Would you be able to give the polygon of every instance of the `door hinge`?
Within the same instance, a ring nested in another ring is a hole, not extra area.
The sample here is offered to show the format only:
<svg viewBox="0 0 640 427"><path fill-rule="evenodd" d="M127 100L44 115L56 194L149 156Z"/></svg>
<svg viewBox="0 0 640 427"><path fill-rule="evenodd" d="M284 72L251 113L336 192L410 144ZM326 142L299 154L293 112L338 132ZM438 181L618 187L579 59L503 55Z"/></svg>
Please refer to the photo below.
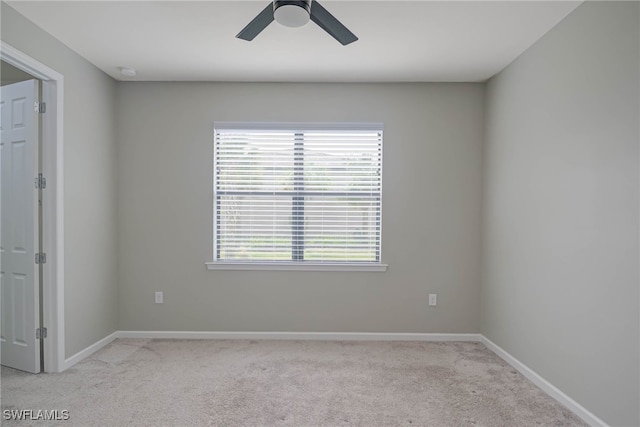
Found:
<svg viewBox="0 0 640 427"><path fill-rule="evenodd" d="M34 181L34 185L36 189L45 189L46 187L46 179L41 172L37 176Z"/></svg>
<svg viewBox="0 0 640 427"><path fill-rule="evenodd" d="M36 331L36 339L46 338L47 336L47 328L43 328L37 328Z"/></svg>
<svg viewBox="0 0 640 427"><path fill-rule="evenodd" d="M35 256L35 263L38 264L45 264L47 259L46 257L46 253L42 253L36 253Z"/></svg>
<svg viewBox="0 0 640 427"><path fill-rule="evenodd" d="M46 104L47 103L43 102L34 101L34 112L39 113L46 113Z"/></svg>

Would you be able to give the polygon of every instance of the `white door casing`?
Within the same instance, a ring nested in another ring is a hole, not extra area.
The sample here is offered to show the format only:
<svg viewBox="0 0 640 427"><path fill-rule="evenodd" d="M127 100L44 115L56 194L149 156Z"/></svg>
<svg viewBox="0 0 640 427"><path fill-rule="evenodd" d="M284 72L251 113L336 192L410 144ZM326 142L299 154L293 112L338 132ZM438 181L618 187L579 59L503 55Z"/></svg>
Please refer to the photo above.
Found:
<svg viewBox="0 0 640 427"><path fill-rule="evenodd" d="M38 114L33 106L38 98L38 83L35 79L0 87L0 115L1 119L0 144L0 324L1 365L35 373L40 372L40 345L35 333L39 325L39 276L35 256L39 249L38 238L38 192L33 183L38 173Z"/></svg>
<svg viewBox="0 0 640 427"><path fill-rule="evenodd" d="M42 292L43 324L48 328L48 337L43 340L44 348L44 372L60 372L71 366L65 357L64 296L64 245L64 96L64 76L55 70L0 39L0 59L40 80L42 89L42 99L47 105L47 112L40 115L41 161L42 172L47 178L47 190L41 193L42 207L42 233L41 250L47 253L47 262L41 266L44 284Z"/></svg>

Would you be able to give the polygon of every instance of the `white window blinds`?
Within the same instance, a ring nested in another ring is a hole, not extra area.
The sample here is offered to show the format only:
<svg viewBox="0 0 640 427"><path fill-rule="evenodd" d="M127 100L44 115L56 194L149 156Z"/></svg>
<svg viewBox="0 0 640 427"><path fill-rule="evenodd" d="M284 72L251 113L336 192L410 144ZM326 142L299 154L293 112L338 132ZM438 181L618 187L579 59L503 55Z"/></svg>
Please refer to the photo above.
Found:
<svg viewBox="0 0 640 427"><path fill-rule="evenodd" d="M382 125L362 124L341 124L327 125L215 123L214 176L214 253L216 262L312 262L379 263L381 246Z"/></svg>

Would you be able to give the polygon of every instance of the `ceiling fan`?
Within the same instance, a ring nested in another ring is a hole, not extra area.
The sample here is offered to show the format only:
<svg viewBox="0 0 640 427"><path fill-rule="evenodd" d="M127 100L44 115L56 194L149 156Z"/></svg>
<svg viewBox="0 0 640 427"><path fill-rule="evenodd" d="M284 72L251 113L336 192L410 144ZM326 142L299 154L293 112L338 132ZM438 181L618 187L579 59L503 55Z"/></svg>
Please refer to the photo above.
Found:
<svg viewBox="0 0 640 427"><path fill-rule="evenodd" d="M251 41L270 24L274 20L283 25L289 27L299 27L305 25L310 19L332 36L343 45L347 45L359 39L330 13L315 0L294 0L284 1L274 0L247 25L236 37L244 40Z"/></svg>

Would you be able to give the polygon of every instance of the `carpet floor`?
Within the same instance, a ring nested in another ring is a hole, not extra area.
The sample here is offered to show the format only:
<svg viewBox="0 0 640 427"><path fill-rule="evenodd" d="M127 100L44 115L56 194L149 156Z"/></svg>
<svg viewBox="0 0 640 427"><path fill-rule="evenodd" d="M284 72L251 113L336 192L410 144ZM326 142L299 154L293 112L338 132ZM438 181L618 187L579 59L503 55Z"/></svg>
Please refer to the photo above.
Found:
<svg viewBox="0 0 640 427"><path fill-rule="evenodd" d="M338 426L349 425L372 426L585 426L581 420L534 385L480 343L289 341L118 339L63 373L34 375L4 367L1 371L1 406L3 410L68 410L69 421L2 421L3 425L127 426Z"/></svg>

